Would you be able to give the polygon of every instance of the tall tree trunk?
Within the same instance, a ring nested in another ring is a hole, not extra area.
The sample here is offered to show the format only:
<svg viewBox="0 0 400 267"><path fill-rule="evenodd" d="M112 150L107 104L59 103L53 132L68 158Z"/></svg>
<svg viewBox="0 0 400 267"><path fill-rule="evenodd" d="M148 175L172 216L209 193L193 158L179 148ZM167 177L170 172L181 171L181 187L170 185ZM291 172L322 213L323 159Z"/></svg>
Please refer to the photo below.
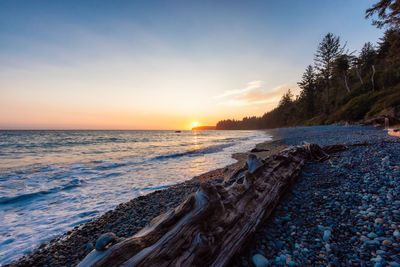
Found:
<svg viewBox="0 0 400 267"><path fill-rule="evenodd" d="M329 106L330 102L329 104L330 100L329 102L330 98L329 85L329 75L325 78L326 80L326 106L325 111L328 115L329 111Z"/></svg>
<svg viewBox="0 0 400 267"><path fill-rule="evenodd" d="M359 78L361 84L363 84L363 81L361 76L360 71L358 66L355 67L357 77Z"/></svg>
<svg viewBox="0 0 400 267"><path fill-rule="evenodd" d="M374 65L373 65L371 66L372 70L371 80L372 84L372 91L374 91L375 90L374 83L375 67Z"/></svg>
<svg viewBox="0 0 400 267"><path fill-rule="evenodd" d="M343 73L345 86L348 93L350 93L350 89L348 85L347 77L346 73Z"/></svg>

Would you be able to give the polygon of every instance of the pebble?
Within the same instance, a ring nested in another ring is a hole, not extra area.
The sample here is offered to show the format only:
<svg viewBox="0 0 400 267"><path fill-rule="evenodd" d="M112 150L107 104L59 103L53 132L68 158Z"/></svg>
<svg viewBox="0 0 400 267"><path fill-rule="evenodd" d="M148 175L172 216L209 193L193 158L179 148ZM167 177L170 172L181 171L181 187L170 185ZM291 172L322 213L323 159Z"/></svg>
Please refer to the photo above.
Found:
<svg viewBox="0 0 400 267"><path fill-rule="evenodd" d="M400 232L397 230L396 229L393 233L393 236L397 238L400 238Z"/></svg>
<svg viewBox="0 0 400 267"><path fill-rule="evenodd" d="M372 239L376 238L377 236L378 238L377 234L376 234L373 232L372 232L368 234L368 237Z"/></svg>
<svg viewBox="0 0 400 267"><path fill-rule="evenodd" d="M116 236L114 233L110 232L103 234L98 238L96 242L95 249L99 251L102 251L107 249L107 245L108 245L113 242L116 238Z"/></svg>
<svg viewBox="0 0 400 267"><path fill-rule="evenodd" d="M390 247L392 245L392 241L387 239L383 241L382 244L387 247Z"/></svg>
<svg viewBox="0 0 400 267"><path fill-rule="evenodd" d="M329 230L325 230L323 235L323 239L325 242L329 242L329 241L331 237L331 231Z"/></svg>
<svg viewBox="0 0 400 267"><path fill-rule="evenodd" d="M268 261L263 255L259 254L255 254L254 256L253 254L252 261L256 267L267 267L269 262Z"/></svg>

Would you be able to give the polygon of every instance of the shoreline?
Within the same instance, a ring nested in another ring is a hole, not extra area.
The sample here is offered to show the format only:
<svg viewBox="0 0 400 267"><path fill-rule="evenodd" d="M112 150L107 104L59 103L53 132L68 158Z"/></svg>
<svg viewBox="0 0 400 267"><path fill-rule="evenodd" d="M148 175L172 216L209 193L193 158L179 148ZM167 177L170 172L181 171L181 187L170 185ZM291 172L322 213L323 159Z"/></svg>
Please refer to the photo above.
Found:
<svg viewBox="0 0 400 267"><path fill-rule="evenodd" d="M312 127L281 128L266 131L274 139L255 145L260 152L252 152L263 159L291 145L299 145L302 141L322 145L345 144L348 149L321 163L307 163L297 181L284 195L273 213L262 224L259 229L240 251L231 259L231 266L254 266L254 258L264 260L273 266L333 265L361 265L372 266L376 264L395 266L400 266L400 235L400 147L400 139L388 135L385 131L371 127L353 126L349 127L337 126L316 126ZM220 183L243 165L249 151L232 155L238 162L216 170L205 173L186 182L136 198L119 205L114 209L39 247L36 251L21 258L8 266L39 265L54 265L74 266L92 250L99 234L113 232L120 237L128 237L137 232L153 218L166 211L177 206L199 188L200 183Z"/></svg>
<svg viewBox="0 0 400 267"><path fill-rule="evenodd" d="M27 254L23 255L15 261L6 264L3 266L24 266L29 265L37 266L50 265L75 266L93 249L97 239L102 234L108 232L113 232L119 237L129 237L139 231L155 217L179 205L191 194L197 191L201 183L215 182L217 183L221 182L243 166L249 153L253 153L262 158L267 157L286 147L280 143L278 138L266 131L267 135L270 135L272 139L255 145L260 152L249 152L235 153L230 156L238 161L229 165L196 176L184 182L169 187L165 189L157 190L143 196L139 196L128 201L120 204L114 208L95 218L75 227L71 230L48 241L39 245Z"/></svg>

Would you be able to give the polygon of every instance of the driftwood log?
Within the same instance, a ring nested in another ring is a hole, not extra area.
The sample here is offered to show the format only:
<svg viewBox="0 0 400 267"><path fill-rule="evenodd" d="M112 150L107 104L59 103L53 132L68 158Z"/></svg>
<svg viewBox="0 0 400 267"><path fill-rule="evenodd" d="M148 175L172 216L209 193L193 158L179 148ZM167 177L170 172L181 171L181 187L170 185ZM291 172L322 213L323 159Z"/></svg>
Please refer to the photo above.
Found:
<svg viewBox="0 0 400 267"><path fill-rule="evenodd" d="M155 218L148 226L133 236L111 246L104 251L93 250L78 266L226 266L232 257L245 243L256 230L262 221L270 215L284 192L297 178L307 160L324 160L330 156L326 153L345 149L345 146L328 146L325 150L314 144L306 144L302 146L291 147L265 160L261 160L254 155L250 154L245 167L231 178L235 180L230 186L226 187L209 183L201 186L199 190L179 206L172 210Z"/></svg>

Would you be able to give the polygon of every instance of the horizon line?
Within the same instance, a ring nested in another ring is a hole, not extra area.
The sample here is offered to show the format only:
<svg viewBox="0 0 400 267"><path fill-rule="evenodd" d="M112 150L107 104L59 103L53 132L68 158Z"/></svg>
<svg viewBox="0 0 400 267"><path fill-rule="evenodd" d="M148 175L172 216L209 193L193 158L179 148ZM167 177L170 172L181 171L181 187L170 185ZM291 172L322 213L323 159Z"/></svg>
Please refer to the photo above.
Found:
<svg viewBox="0 0 400 267"><path fill-rule="evenodd" d="M54 129L44 128L36 129L38 128L32 129L22 129L16 128L18 129L11 129L13 128L6 129L0 128L0 131L193 131L193 127L192 129ZM201 127L203 126L198 126Z"/></svg>

